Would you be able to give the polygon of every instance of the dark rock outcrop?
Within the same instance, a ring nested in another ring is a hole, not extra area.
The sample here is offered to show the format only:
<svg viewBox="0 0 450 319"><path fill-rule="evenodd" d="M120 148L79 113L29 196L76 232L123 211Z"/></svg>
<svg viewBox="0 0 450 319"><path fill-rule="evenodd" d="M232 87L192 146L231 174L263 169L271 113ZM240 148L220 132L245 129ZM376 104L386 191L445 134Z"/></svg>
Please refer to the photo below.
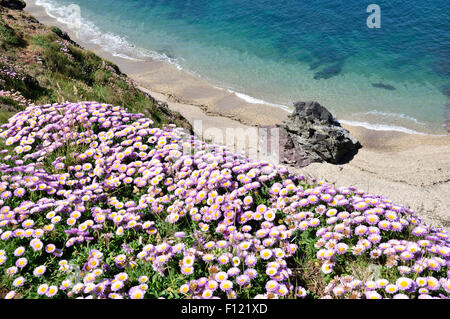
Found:
<svg viewBox="0 0 450 319"><path fill-rule="evenodd" d="M26 7L26 3L22 0L0 0L0 5L8 8L13 9L21 10L25 8Z"/></svg>
<svg viewBox="0 0 450 319"><path fill-rule="evenodd" d="M335 164L339 164L347 162L356 154L361 145L358 140L351 136L347 130L343 128L328 110L317 102L300 102L294 103L295 111L279 126L280 130L280 161L289 164L294 164L298 166L305 166L312 162L327 162Z"/></svg>

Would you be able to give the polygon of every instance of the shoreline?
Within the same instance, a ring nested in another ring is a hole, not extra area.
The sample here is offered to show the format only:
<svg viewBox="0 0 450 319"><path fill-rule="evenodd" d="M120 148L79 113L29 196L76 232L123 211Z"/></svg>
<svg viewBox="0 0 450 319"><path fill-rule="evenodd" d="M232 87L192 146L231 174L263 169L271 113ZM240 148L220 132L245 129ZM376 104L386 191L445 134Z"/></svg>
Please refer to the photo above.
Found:
<svg viewBox="0 0 450 319"><path fill-rule="evenodd" d="M279 121L285 115L293 111L293 102L310 100L299 98L292 102L270 102L256 93L253 95L241 89L218 83L214 78L206 78L191 69L185 69L180 65L179 61L168 53L161 53L135 46L119 36L100 30L90 21L80 21L87 23L86 28L77 24L77 13L76 8L66 7L69 13L56 13L61 7L54 7L45 2L38 5L39 0L25 0L28 4L28 11L53 25L59 26L69 32L70 36L85 47L90 49L118 64L126 74L140 82L144 86L157 92L175 96L178 101L200 106L212 113L233 118L250 125L258 124L269 125ZM336 101L340 100L339 96L345 96L344 92L340 92L332 102L311 97L329 109L340 123L352 127L362 127L370 130L381 131L390 131L431 136L450 136L445 128L445 124L427 124L400 112L371 110L366 112L358 112L354 110L342 117L330 105L336 106ZM276 120L260 115L268 113L275 114L274 108L281 113ZM345 101L339 108L347 108ZM81 34L82 38L78 38L75 34Z"/></svg>
<svg viewBox="0 0 450 319"><path fill-rule="evenodd" d="M445 198L450 192L450 135L439 136L412 134L395 131L372 130L359 126L341 124L355 137L359 140L363 147L350 163L341 165L322 163L314 163L302 169L290 167L295 172L317 180L324 180L337 186L352 186L365 190L369 193L383 195L396 203L410 207L431 225L450 230L450 205ZM166 62L158 61L135 61L114 56L95 45L83 42L61 23L47 15L44 8L27 1L27 5L24 10L32 15L40 22L46 25L55 25L66 31L72 39L80 45L113 62L138 85L140 89L147 92L156 99L167 103L170 109L180 112L191 124L195 120L202 120L204 130L208 128L217 128L224 130L231 127L244 129L258 125L273 125L281 123L289 113L281 108L264 104L249 103L228 90L215 87L202 79Z"/></svg>

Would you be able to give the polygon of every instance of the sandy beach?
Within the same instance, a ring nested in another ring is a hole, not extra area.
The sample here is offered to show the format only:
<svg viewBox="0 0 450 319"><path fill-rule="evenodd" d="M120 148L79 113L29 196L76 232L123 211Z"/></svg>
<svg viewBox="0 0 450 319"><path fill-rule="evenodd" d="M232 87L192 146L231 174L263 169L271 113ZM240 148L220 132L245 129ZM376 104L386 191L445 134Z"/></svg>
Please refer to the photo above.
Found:
<svg viewBox="0 0 450 319"><path fill-rule="evenodd" d="M430 225L441 227L450 232L450 204L448 200L450 193L450 136L413 135L394 131L377 131L355 126L342 125L355 137L360 141L363 147L350 163L339 165L323 163L315 163L300 169L291 166L291 170L311 178L321 180L340 186L353 186L372 194L380 194L390 199L395 203L410 207ZM237 128L246 129L260 125L273 125L281 123L289 114L287 110L265 104L249 103L231 92L215 87L197 76L178 69L173 65L160 61L134 61L110 55L99 47L82 41L63 24L48 16L43 8L35 5L30 1L26 1L28 6L24 9L44 24L55 25L68 32L72 39L82 46L115 63L138 84L140 88L159 100L166 102L170 109L180 112L189 122L201 121L203 131L213 127L224 131L228 128ZM200 135L204 132L195 132Z"/></svg>

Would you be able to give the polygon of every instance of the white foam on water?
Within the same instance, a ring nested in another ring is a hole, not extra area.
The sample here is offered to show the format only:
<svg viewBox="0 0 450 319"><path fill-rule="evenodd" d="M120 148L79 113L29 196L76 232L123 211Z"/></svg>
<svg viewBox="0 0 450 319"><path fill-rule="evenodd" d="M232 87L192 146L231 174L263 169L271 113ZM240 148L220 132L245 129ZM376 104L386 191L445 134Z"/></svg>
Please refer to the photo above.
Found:
<svg viewBox="0 0 450 319"><path fill-rule="evenodd" d="M420 121L415 118L408 115L402 113L398 113L386 112L376 110L372 110L367 112L362 113L358 113L358 114L371 115L381 116L389 118L399 118L407 120L415 123L419 125L425 126L426 124Z"/></svg>
<svg viewBox="0 0 450 319"><path fill-rule="evenodd" d="M55 19L59 22L66 25L82 41L100 46L105 51L115 56L130 60L139 61L154 60L167 62L174 65L177 69L181 70L183 68L179 64L176 59L171 58L164 54L137 47L126 40L125 38L110 32L102 32L93 22L88 20L83 17L79 6L74 4L66 5L59 4L52 0L36 0L35 4L44 8L47 15Z"/></svg>
<svg viewBox="0 0 450 319"><path fill-rule="evenodd" d="M353 126L358 126L366 128L371 130L382 131L394 131L401 132L409 134L427 135L431 135L433 134L429 134L410 129L400 126L389 125L381 124L374 124L366 122L355 121L345 120L339 119L338 121L343 124L345 124ZM445 136L443 135L432 135L435 136Z"/></svg>
<svg viewBox="0 0 450 319"><path fill-rule="evenodd" d="M293 113L293 110L287 106L279 104L272 103L259 99L253 97L245 94L234 91L230 89L227 89L228 92L233 94L237 96L239 98L247 102L247 103L268 105L273 107L277 107L282 109L290 113Z"/></svg>

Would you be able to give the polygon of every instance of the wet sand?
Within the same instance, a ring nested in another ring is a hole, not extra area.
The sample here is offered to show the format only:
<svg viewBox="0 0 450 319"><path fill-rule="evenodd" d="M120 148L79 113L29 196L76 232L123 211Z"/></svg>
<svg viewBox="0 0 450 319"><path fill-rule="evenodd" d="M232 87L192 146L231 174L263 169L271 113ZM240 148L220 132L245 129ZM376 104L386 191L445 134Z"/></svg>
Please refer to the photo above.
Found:
<svg viewBox="0 0 450 319"><path fill-rule="evenodd" d="M291 170L303 174L309 178L327 181L338 186L353 186L372 194L379 194L387 197L397 204L408 206L428 223L450 231L450 141L450 136L436 136L409 134L393 131L378 131L356 126L343 125L355 137L360 141L363 147L350 163L342 165L336 165L325 163L314 163L300 169L291 166ZM141 88L157 99L166 102L171 109L179 112L194 125L194 121L201 121L201 132L197 130L197 134L202 135L206 130L217 129L225 132L228 128L251 129L258 125L272 125L281 123L289 114L286 110L269 105L248 103L229 91L215 87L200 77L178 69L173 65L160 61L134 61L110 55L99 47L80 40L62 24L45 14L44 9L27 1L26 11L32 14L43 24L55 25L68 32L72 39L82 46L117 64L123 72L129 75Z"/></svg>

